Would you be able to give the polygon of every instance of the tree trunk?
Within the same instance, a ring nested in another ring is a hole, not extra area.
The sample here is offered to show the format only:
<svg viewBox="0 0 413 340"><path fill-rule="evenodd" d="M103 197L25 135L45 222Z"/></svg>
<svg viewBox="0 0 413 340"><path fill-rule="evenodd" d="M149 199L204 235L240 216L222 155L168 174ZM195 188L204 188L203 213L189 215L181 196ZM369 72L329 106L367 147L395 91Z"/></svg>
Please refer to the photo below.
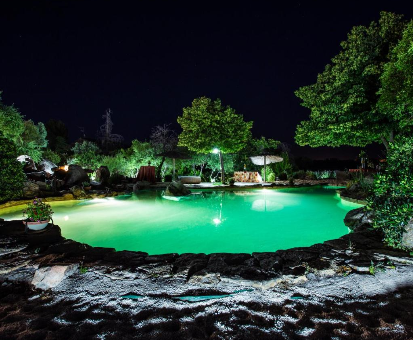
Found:
<svg viewBox="0 0 413 340"><path fill-rule="evenodd" d="M387 152L389 151L389 143L393 143L394 141L394 131L392 131L394 130L390 131L388 140L383 136L381 137L382 141L382 143L383 143L385 147Z"/></svg>
<svg viewBox="0 0 413 340"><path fill-rule="evenodd" d="M156 179L159 181L161 181L161 170L165 160L165 156L163 156L161 162L156 171Z"/></svg>
<svg viewBox="0 0 413 340"><path fill-rule="evenodd" d="M221 170L221 183L224 184L225 178L224 169L223 156L221 151L219 151L220 160Z"/></svg>

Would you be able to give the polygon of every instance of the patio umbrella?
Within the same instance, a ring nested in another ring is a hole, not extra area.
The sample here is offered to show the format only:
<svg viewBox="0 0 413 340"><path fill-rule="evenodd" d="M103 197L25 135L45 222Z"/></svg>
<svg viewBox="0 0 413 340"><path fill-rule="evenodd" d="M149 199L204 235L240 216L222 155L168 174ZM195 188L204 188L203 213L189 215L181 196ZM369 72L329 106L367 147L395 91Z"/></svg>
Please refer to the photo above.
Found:
<svg viewBox="0 0 413 340"><path fill-rule="evenodd" d="M173 159L173 180L175 180L175 159L180 159L184 160L191 159L191 157L185 153L178 150L173 150L169 151L166 151L162 153L156 155L156 156L169 158Z"/></svg>
<svg viewBox="0 0 413 340"><path fill-rule="evenodd" d="M274 154L279 152L277 150L263 149L261 155L257 156L251 156L250 159L254 165L264 165L264 182L266 182L266 165L269 164L283 161L283 158L277 155Z"/></svg>

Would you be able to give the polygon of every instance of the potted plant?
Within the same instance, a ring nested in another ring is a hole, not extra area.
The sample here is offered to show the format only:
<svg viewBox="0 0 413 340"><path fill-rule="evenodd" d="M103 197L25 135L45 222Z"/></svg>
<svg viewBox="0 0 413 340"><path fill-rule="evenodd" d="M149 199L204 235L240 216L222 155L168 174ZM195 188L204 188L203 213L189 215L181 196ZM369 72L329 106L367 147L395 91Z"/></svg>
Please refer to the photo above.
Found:
<svg viewBox="0 0 413 340"><path fill-rule="evenodd" d="M23 216L26 217L25 223L29 229L34 230L40 230L45 228L48 224L50 220L53 213L51 206L49 204L45 203L38 198L35 198L32 202L28 203L26 208L23 212Z"/></svg>

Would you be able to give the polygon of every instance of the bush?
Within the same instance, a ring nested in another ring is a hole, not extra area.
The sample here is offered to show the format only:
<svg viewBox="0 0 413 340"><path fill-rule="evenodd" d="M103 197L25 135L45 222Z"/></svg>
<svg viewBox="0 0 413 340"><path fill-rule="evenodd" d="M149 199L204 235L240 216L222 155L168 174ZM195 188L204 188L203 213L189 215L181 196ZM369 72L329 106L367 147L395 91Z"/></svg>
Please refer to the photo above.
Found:
<svg viewBox="0 0 413 340"><path fill-rule="evenodd" d="M12 141L7 139L0 133L0 203L2 203L20 197L22 192L23 184L26 179L25 175L23 171L23 167L21 163L16 160L17 155L17 151L15 146Z"/></svg>
<svg viewBox="0 0 413 340"><path fill-rule="evenodd" d="M53 151L49 149L48 149L44 151L42 156L43 158L48 160L52 162L57 165L60 163L61 159L60 155Z"/></svg>
<svg viewBox="0 0 413 340"><path fill-rule="evenodd" d="M298 171L293 174L293 178L296 179L305 179L306 175L306 171L302 170L300 170Z"/></svg>
<svg viewBox="0 0 413 340"><path fill-rule="evenodd" d="M373 193L368 199L368 204L367 209L374 210L374 216L373 227L381 230L384 234L384 240L386 244L393 247L400 248L403 234L405 230L404 228L412 217L413 213L413 137L402 137L390 145L387 157L387 165L384 171L376 176L373 186Z"/></svg>
<svg viewBox="0 0 413 340"><path fill-rule="evenodd" d="M225 180L225 184L232 186L234 185L235 181L234 177L227 177Z"/></svg>
<svg viewBox="0 0 413 340"><path fill-rule="evenodd" d="M278 177L279 179L279 180L283 181L288 179L288 177L287 173L283 172L285 173L280 173Z"/></svg>
<svg viewBox="0 0 413 340"><path fill-rule="evenodd" d="M117 173L114 173L113 175L112 173L108 181L109 185L114 185L121 184L121 183L124 178L125 177Z"/></svg>
<svg viewBox="0 0 413 340"><path fill-rule="evenodd" d="M311 171L306 171L305 175L305 179L310 180L316 180L317 178L315 174Z"/></svg>
<svg viewBox="0 0 413 340"><path fill-rule="evenodd" d="M332 179L336 178L336 172L334 171L325 170L323 171L315 171L314 174L316 177L316 179Z"/></svg>

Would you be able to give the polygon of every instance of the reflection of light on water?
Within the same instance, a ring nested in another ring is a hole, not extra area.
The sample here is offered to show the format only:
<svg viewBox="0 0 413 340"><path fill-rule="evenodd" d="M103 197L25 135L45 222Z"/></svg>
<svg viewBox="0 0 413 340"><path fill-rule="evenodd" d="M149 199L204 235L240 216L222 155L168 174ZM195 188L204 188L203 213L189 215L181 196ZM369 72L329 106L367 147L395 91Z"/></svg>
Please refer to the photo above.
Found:
<svg viewBox="0 0 413 340"><path fill-rule="evenodd" d="M64 220L67 221L69 220L69 216L65 215L67 216L64 216Z"/></svg>
<svg viewBox="0 0 413 340"><path fill-rule="evenodd" d="M214 218L213 221L216 225L220 224L221 222L222 221L218 218Z"/></svg>
<svg viewBox="0 0 413 340"><path fill-rule="evenodd" d="M259 199L253 201L251 209L257 211L273 211L282 210L284 207L284 205L280 203L265 199Z"/></svg>

